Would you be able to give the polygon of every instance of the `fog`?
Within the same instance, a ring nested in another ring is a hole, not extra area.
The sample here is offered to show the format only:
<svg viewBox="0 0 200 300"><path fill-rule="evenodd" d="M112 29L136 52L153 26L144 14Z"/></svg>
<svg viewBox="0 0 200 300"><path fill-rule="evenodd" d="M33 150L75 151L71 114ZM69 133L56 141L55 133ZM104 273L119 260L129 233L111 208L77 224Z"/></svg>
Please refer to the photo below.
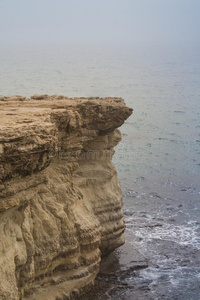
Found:
<svg viewBox="0 0 200 300"><path fill-rule="evenodd" d="M162 44L170 44L179 43L186 44L199 43L200 39L200 0L97 0L38 0L34 1L28 0L0 0L0 19L1 37L0 35L1 46L5 45L9 46L24 45L43 45L48 44L53 45L57 44L100 45L127 45Z"/></svg>

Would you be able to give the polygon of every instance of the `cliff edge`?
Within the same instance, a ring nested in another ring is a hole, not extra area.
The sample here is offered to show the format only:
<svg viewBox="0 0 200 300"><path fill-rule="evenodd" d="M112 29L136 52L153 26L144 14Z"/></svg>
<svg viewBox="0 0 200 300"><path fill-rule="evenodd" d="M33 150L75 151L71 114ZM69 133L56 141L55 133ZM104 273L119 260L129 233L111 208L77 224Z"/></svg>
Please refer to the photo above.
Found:
<svg viewBox="0 0 200 300"><path fill-rule="evenodd" d="M122 98L69 98L62 96L34 95L29 99L20 96L6 97L0 97L0 279L0 300L17 300L21 299L34 300L48 300L75 299L90 288L98 272L101 255L105 255L124 243L124 224L122 206L122 196L116 170L111 161L114 153L113 147L121 140L121 135L118 129L131 114L133 109L126 107Z"/></svg>

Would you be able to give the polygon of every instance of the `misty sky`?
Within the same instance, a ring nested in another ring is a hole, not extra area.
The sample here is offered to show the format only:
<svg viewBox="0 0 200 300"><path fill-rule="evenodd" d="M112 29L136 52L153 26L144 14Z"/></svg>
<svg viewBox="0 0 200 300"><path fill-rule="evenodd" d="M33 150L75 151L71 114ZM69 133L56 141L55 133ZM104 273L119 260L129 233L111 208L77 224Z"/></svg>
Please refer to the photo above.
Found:
<svg viewBox="0 0 200 300"><path fill-rule="evenodd" d="M0 34L1 45L36 44L43 44L47 43L54 44L58 43L67 44L73 43L104 44L110 44L114 43L118 44L151 43L191 43L200 41L200 0L95 0L0 0L0 24L1 36Z"/></svg>

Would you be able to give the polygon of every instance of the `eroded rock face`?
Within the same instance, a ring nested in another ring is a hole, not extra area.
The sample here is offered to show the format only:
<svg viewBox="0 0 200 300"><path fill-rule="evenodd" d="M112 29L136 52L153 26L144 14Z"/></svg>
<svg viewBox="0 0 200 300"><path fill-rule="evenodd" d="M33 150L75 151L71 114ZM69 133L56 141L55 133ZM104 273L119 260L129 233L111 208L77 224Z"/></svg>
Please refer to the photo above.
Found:
<svg viewBox="0 0 200 300"><path fill-rule="evenodd" d="M124 243L124 225L122 207L122 197L116 170L111 161L114 152L113 148L121 139L121 135L118 129L133 111L126 106L121 98L68 98L61 96L34 95L29 99L20 96L6 97L0 97L0 279L0 299L10 300L25 299L53 299L74 299L89 289L98 273L101 256L111 251Z"/></svg>

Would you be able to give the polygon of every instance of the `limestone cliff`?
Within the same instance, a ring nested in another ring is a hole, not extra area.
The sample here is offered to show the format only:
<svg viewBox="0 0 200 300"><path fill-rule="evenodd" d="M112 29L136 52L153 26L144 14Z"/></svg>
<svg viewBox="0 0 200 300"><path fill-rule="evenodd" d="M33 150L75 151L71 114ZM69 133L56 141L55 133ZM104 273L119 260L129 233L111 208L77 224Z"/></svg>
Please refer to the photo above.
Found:
<svg viewBox="0 0 200 300"><path fill-rule="evenodd" d="M122 208L122 197L116 170L111 161L114 152L113 148L121 139L121 135L118 129L133 111L126 106L121 98L68 98L61 96L34 95L29 99L20 96L6 97L0 97L0 279L0 300L35 299L58 299L74 299L89 289L98 273L101 256L111 251L124 243L124 224Z"/></svg>

